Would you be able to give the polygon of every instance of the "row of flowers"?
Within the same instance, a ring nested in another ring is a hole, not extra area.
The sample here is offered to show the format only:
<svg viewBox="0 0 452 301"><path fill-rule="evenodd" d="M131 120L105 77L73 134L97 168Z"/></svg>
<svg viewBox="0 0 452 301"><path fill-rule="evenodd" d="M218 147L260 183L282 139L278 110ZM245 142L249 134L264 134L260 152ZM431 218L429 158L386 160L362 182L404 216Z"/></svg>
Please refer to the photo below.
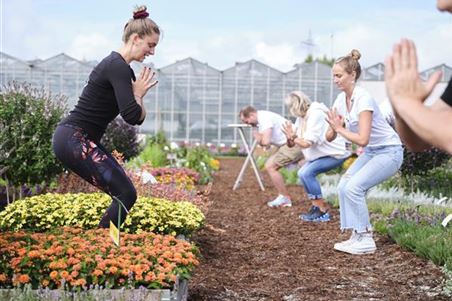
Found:
<svg viewBox="0 0 452 301"><path fill-rule="evenodd" d="M107 229L85 230L65 227L56 229L51 233L6 232L0 234L0 287L6 288L12 286L16 287L29 283L35 288L41 287L62 288L86 287L97 284L112 288L126 287L135 288L141 286L149 288L168 288L173 285L177 277L188 278L194 267L199 264L197 257L198 249L187 241L177 239L173 236L143 232L139 234L123 234L120 247L115 246L111 243Z"/></svg>
<svg viewBox="0 0 452 301"><path fill-rule="evenodd" d="M24 229L41 232L50 230L55 227L66 226L80 227L84 229L93 229L97 227L102 215L113 200L107 195L102 193L56 194L49 193L16 201L5 208L0 214L0 229L4 231L8 230L13 231ZM188 202L174 202L164 199L139 197L126 219L122 227L125 232L134 233L142 231L176 235L180 234L189 235L202 226L205 218L202 212L194 205Z"/></svg>

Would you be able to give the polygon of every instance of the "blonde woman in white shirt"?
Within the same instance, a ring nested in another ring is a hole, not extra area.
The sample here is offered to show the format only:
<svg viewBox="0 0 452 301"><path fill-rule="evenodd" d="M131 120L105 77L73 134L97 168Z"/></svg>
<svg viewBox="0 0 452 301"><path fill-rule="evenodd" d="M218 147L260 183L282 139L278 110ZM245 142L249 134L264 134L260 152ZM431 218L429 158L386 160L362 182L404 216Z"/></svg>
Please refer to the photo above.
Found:
<svg viewBox="0 0 452 301"><path fill-rule="evenodd" d="M283 130L287 138L287 145L292 146L296 145L302 148L305 162L298 172L298 176L312 205L308 213L299 215L302 220L310 222L326 222L330 220L329 205L323 198L320 184L316 178L318 174L326 172L342 165L345 160L350 154L345 147L345 140L338 138L331 142L326 140L326 134L329 126L326 121L328 109L324 104L317 102L312 102L307 95L300 91L293 91L288 96L285 101L292 115L296 117L295 130L290 122L284 125Z"/></svg>
<svg viewBox="0 0 452 301"><path fill-rule="evenodd" d="M352 229L352 234L349 240L335 244L334 249L352 254L359 254L372 253L377 249L372 236L372 227L370 223L368 210L365 197L367 190L392 176L399 170L403 160L403 151L400 139L398 135L385 119L376 102L366 90L355 84L361 73L361 68L359 63L360 53L355 49L349 54L338 59L333 66L332 71L335 84L342 91L337 97L332 109L328 114L328 121L331 130L327 133L327 139L331 141L340 136L353 143L364 148L364 152L359 156L342 177L338 186L338 191L340 206L341 230Z"/></svg>

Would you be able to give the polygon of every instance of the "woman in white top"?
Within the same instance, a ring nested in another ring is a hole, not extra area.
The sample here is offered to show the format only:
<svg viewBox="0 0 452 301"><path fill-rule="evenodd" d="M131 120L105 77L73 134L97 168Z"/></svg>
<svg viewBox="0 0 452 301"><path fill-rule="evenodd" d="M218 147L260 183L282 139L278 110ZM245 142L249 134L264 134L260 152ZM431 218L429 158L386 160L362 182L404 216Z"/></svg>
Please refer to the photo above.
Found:
<svg viewBox="0 0 452 301"><path fill-rule="evenodd" d="M361 73L361 68L358 61L361 55L356 49L349 54L338 59L333 66L332 71L335 84L342 91L337 97L332 109L328 114L327 120L330 125L330 129L327 134L327 140L332 141L338 134L350 142L362 147L364 151L350 167L342 177L338 186L338 191L340 206L341 230L352 229L352 235L349 240L335 244L334 249L352 254L359 254L372 253L377 249L372 235L365 195L370 188L382 182L396 173L402 164L403 158L403 150L399 136L384 118L376 102L366 90L355 85Z"/></svg>
<svg viewBox="0 0 452 301"><path fill-rule="evenodd" d="M291 123L284 124L283 130L287 138L287 146L297 145L301 147L306 162L303 165L298 172L299 179L312 203L312 207L307 214L301 214L300 218L305 221L314 222L325 222L330 220L329 209L328 203L323 199L320 185L316 178L318 174L326 172L335 168L341 165L350 154L345 147L345 140L340 138L336 139L331 142L326 140L326 134L329 127L326 121L328 109L324 104L317 102L311 102L307 95L299 91L292 91L286 99L286 103L292 115L297 117L295 125L296 129L293 128Z"/></svg>

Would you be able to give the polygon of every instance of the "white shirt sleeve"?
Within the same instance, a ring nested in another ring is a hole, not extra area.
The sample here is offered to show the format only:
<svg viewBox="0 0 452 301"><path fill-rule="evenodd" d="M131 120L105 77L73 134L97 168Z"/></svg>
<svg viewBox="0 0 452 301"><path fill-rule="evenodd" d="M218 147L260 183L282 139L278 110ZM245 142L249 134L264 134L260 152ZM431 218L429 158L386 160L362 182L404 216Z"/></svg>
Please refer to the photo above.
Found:
<svg viewBox="0 0 452 301"><path fill-rule="evenodd" d="M367 95L362 95L362 96L355 100L357 106L356 111L357 115L364 111L375 111L374 104L375 103L371 100L373 99Z"/></svg>

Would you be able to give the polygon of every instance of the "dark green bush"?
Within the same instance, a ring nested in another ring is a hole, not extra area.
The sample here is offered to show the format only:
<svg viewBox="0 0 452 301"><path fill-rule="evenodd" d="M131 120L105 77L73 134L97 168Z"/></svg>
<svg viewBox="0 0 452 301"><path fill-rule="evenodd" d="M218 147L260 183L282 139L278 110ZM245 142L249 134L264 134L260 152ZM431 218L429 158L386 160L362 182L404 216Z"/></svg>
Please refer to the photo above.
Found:
<svg viewBox="0 0 452 301"><path fill-rule="evenodd" d="M405 148L404 153L404 160L400 170L399 177L393 178L388 185L395 184L402 187L407 191L413 192L419 190L426 193L431 194L437 197L441 194L444 195L450 194L450 189L448 184L452 175L450 171L448 171L447 164L448 160L451 158L450 155L440 150L433 148L426 151L417 153L409 151Z"/></svg>
<svg viewBox="0 0 452 301"><path fill-rule="evenodd" d="M423 152L412 152L404 148L404 158L403 163L400 169L401 173L403 177L410 177L414 175L423 175L433 168L438 167L447 162L450 157L447 153L435 148L432 148Z"/></svg>
<svg viewBox="0 0 452 301"><path fill-rule="evenodd" d="M2 178L7 179L9 184L17 187L23 184L33 185L50 181L63 170L61 165L54 156L51 143L54 130L57 124L62 118L65 112L65 96L53 96L42 89L34 89L28 84L11 83L0 89L0 167Z"/></svg>
<svg viewBox="0 0 452 301"><path fill-rule="evenodd" d="M428 171L425 175L416 177L418 185L419 190L427 192L431 195L437 197L437 198L446 196L448 197L452 196L452 189L451 185L452 181L452 170L446 167L438 167Z"/></svg>
<svg viewBox="0 0 452 301"><path fill-rule="evenodd" d="M161 146L162 148L166 145L167 147L169 144L168 140L164 132L165 131L160 130L153 136L149 137L148 141L147 142L148 145L157 144Z"/></svg>
<svg viewBox="0 0 452 301"><path fill-rule="evenodd" d="M102 138L101 142L107 150L111 152L115 150L123 154L124 160L128 160L138 155L142 149L138 141L138 132L137 128L133 126L126 123L122 118L118 117L109 124L103 137Z"/></svg>

